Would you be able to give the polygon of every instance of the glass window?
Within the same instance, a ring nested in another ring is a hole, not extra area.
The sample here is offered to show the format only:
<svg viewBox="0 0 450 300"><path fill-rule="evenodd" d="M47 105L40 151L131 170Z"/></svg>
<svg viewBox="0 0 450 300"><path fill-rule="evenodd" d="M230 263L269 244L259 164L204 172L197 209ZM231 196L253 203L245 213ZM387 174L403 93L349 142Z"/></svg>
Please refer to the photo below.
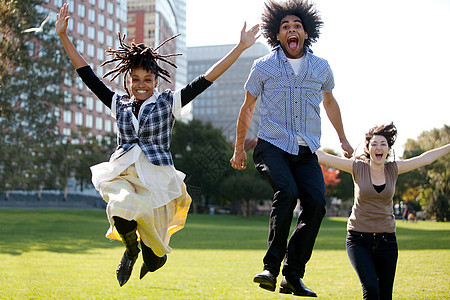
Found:
<svg viewBox="0 0 450 300"><path fill-rule="evenodd" d="M72 94L69 90L65 90L64 93L64 103L70 104L71 102L72 104Z"/></svg>
<svg viewBox="0 0 450 300"><path fill-rule="evenodd" d="M94 101L93 97L89 96L87 96L86 99L86 109L91 110L91 112L94 108Z"/></svg>
<svg viewBox="0 0 450 300"><path fill-rule="evenodd" d="M67 124L71 124L72 122L72 111L68 110L64 110L63 115L63 122Z"/></svg>
<svg viewBox="0 0 450 300"><path fill-rule="evenodd" d="M99 130L103 130L103 119L100 117L96 117L96 129Z"/></svg>
<svg viewBox="0 0 450 300"><path fill-rule="evenodd" d="M105 25L105 16L102 14L98 14L98 20L97 24L101 27L104 27Z"/></svg>
<svg viewBox="0 0 450 300"><path fill-rule="evenodd" d="M75 112L75 124L78 126L83 126L83 114L80 112Z"/></svg>
<svg viewBox="0 0 450 300"><path fill-rule="evenodd" d="M105 53L103 49L101 48L97 48L97 59L103 61L104 59L104 53Z"/></svg>
<svg viewBox="0 0 450 300"><path fill-rule="evenodd" d="M109 18L107 18L107 22L106 25L107 23L107 28L109 31L113 31L114 27L113 24L113 20Z"/></svg>
<svg viewBox="0 0 450 300"><path fill-rule="evenodd" d="M77 24L77 33L81 35L84 35L85 33L85 24L83 22L79 21Z"/></svg>
<svg viewBox="0 0 450 300"><path fill-rule="evenodd" d="M78 94L75 98L76 98L76 103L79 107L83 107L84 103L84 99L83 95Z"/></svg>
<svg viewBox="0 0 450 300"><path fill-rule="evenodd" d="M101 100L97 99L96 102L96 111L99 113L103 113L103 109L104 105Z"/></svg>
<svg viewBox="0 0 450 300"><path fill-rule="evenodd" d="M105 35L103 31L99 30L98 32L97 30L97 39L100 44L104 44L105 39Z"/></svg>
<svg viewBox="0 0 450 300"><path fill-rule="evenodd" d="M107 5L107 10L108 14L113 15L114 13L114 4L112 2L108 2Z"/></svg>
<svg viewBox="0 0 450 300"><path fill-rule="evenodd" d="M95 55L95 46L92 44L88 44L87 47L87 55L91 57L92 59Z"/></svg>
<svg viewBox="0 0 450 300"><path fill-rule="evenodd" d="M77 51L81 54L84 54L85 50L85 44L84 40L80 39L77 39L76 42L76 47Z"/></svg>
<svg viewBox="0 0 450 300"><path fill-rule="evenodd" d="M113 46L113 37L111 35L107 35L106 38L106 44L107 46L112 48Z"/></svg>
<svg viewBox="0 0 450 300"><path fill-rule="evenodd" d="M96 17L96 13L94 9L89 9L88 12L88 20L93 23L95 23Z"/></svg>
<svg viewBox="0 0 450 300"><path fill-rule="evenodd" d="M105 130L106 132L110 132L112 131L111 127L112 123L111 120L107 120L109 119L105 120Z"/></svg>
<svg viewBox="0 0 450 300"><path fill-rule="evenodd" d="M88 128L93 128L93 116L88 114L86 115L85 126Z"/></svg>
<svg viewBox="0 0 450 300"><path fill-rule="evenodd" d="M95 28L92 26L88 26L88 38L92 40L95 40Z"/></svg>
<svg viewBox="0 0 450 300"><path fill-rule="evenodd" d="M85 9L86 9L84 4L79 3L78 6L78 16L82 18L86 17L85 16Z"/></svg>
<svg viewBox="0 0 450 300"><path fill-rule="evenodd" d="M105 0L98 0L98 7L102 10L106 9L105 8Z"/></svg>

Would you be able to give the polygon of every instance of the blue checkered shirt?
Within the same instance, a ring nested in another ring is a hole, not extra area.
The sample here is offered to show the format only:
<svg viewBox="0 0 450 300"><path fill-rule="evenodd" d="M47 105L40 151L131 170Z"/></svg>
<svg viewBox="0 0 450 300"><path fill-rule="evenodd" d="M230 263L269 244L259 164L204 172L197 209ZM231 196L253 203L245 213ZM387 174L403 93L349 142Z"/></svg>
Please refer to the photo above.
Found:
<svg viewBox="0 0 450 300"><path fill-rule="evenodd" d="M297 135L301 136L313 153L320 147L321 127L320 104L323 99L323 92L330 92L334 87L334 80L332 71L327 61L312 54L312 51L307 48L300 67L300 73L296 75L280 46L273 49L269 54L255 61L245 85L245 90L255 97L262 96L259 110L260 122L258 137L270 143L291 154L297 155L299 150Z"/></svg>
<svg viewBox="0 0 450 300"><path fill-rule="evenodd" d="M145 106L139 119L139 129L137 133L134 127L132 119L133 117L133 103L128 96L120 96L116 98L116 112L118 129L117 138L117 148L111 157L111 161L120 157L133 147L138 145L152 164L162 166L174 164L169 150L170 146L170 140L175 119L172 113L173 97L173 93L168 90L160 95L155 102Z"/></svg>

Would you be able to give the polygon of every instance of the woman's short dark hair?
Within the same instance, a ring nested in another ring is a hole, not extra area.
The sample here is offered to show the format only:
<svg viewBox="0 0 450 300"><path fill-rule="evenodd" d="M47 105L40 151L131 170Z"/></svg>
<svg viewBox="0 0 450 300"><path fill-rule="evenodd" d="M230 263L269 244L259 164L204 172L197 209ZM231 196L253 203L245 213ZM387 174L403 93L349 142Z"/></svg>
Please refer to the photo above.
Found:
<svg viewBox="0 0 450 300"><path fill-rule="evenodd" d="M365 144L364 155L368 158L370 158L370 155L368 151L370 142L374 135L380 135L386 138L388 145L389 149L391 149L395 142L397 135L397 130L395 126L392 122L391 123L379 126L375 126L370 129L365 135Z"/></svg>
<svg viewBox="0 0 450 300"><path fill-rule="evenodd" d="M307 2L307 0L290 0L282 2L277 2L273 0L268 0L265 4L265 9L262 16L262 32L270 46L274 47L280 44L277 39L277 35L279 32L280 25L283 18L289 15L294 15L300 18L303 26L309 37L304 41L304 46L308 47L318 39L323 22L322 22L318 12L314 7L314 5Z"/></svg>

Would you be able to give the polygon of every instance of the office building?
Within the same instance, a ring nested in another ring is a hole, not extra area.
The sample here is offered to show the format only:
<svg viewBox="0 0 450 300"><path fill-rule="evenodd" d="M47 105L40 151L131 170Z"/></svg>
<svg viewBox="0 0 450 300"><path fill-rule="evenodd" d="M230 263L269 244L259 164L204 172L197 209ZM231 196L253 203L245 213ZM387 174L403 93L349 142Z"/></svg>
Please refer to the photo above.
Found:
<svg viewBox="0 0 450 300"><path fill-rule="evenodd" d="M213 127L221 129L228 142L234 142L236 130L236 121L245 96L244 85L246 81L254 60L269 53L268 47L261 43L257 43L245 51L234 64L204 92L197 97L193 103L193 118L206 122L211 123ZM188 47L188 79L191 80L208 70L211 66L228 53L235 45L218 45L214 46ZM259 125L259 117L256 107L253 120L246 138L250 139L256 137Z"/></svg>
<svg viewBox="0 0 450 300"><path fill-rule="evenodd" d="M184 86L187 80L186 41L186 0L128 0L128 40L137 43L143 43L154 48L158 46L167 39L177 34L182 34L166 44L157 51L161 54L165 54L180 53L184 55L170 58L170 61L174 62L178 68L175 68L161 61L161 67L167 69L171 74L171 85L163 80L159 81L159 92L168 88L174 90Z"/></svg>
<svg viewBox="0 0 450 300"><path fill-rule="evenodd" d="M52 20L56 21L56 14L64 3L69 3L69 13L71 17L68 24L68 36L73 39L75 46L100 79L113 66L103 67L99 66L105 59L105 49L118 47L117 32L126 33L126 21L127 13L126 0L44 0L42 5L44 10L52 13ZM81 81L74 71L65 75L64 86L64 101L71 106L60 110L60 120L58 124L62 136L72 136L77 129L84 127L89 130L89 135L96 136L99 141L106 136L116 132L115 121L110 115L110 111ZM112 83L107 79L102 80L111 90L123 92L123 79L118 77ZM76 144L77 139L71 141Z"/></svg>

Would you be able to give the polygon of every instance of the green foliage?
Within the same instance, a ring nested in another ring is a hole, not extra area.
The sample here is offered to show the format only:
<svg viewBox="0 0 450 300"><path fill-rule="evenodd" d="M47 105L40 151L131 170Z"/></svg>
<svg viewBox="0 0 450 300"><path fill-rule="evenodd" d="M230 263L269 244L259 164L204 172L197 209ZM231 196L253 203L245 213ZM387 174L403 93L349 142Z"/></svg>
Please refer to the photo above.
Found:
<svg viewBox="0 0 450 300"><path fill-rule="evenodd" d="M429 216L435 216L437 221L441 221L450 220L450 210L448 200L450 197L450 161L447 156L442 158L427 166L412 171L399 176L399 180L397 185L398 193L406 193L408 190L412 197L410 198L418 199L421 205L425 207L426 211ZM450 126L445 125L443 128L426 131L420 134L417 140L413 140L409 139L405 145L404 155L403 158L405 159L419 155L424 152L444 145L450 143Z"/></svg>
<svg viewBox="0 0 450 300"><path fill-rule="evenodd" d="M247 153L247 169L243 171L238 171L231 168L229 161L233 154L233 149L226 141L220 130L214 128L209 124L205 124L197 120L193 120L188 123L177 122L174 128L171 146L171 150L174 160L175 167L186 174L185 181L188 187L188 191L196 204L205 208L210 205L219 205L231 207L231 213L252 215L255 200L268 199L272 198L272 192L269 184L262 177L255 168L252 158L252 152Z"/></svg>
<svg viewBox="0 0 450 300"><path fill-rule="evenodd" d="M70 65L65 55L62 55L61 49L51 24L47 23L42 32L22 33L24 29L31 27L38 27L48 14L38 5L42 1L26 0L9 0L0 2L0 21L1 25L0 58L0 152L4 155L0 156L0 190L11 189L22 189L27 190L36 189L42 184L41 179L54 175L48 171L50 164L60 164L61 160L52 159L53 146L57 145L61 140L57 127L60 111L59 107L63 106L63 96L59 88L63 81L63 77ZM58 185L55 181L50 186Z"/></svg>

